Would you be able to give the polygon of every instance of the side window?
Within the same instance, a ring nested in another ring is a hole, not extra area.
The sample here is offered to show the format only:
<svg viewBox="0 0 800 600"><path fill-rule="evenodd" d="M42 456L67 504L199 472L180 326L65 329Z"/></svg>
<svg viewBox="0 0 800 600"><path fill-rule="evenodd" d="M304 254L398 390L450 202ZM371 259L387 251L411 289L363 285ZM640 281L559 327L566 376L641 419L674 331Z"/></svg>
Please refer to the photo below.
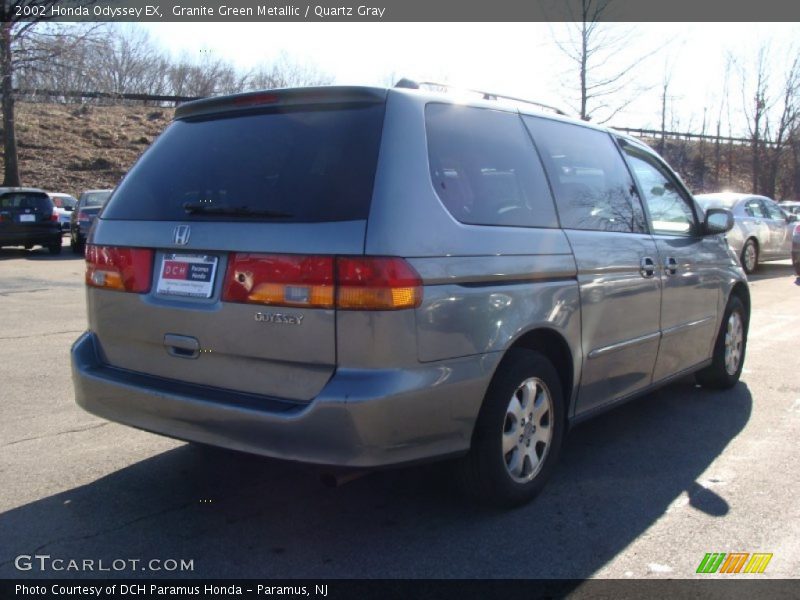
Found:
<svg viewBox="0 0 800 600"><path fill-rule="evenodd" d="M666 168L654 159L646 154L638 151L632 147L626 146L625 151L632 169L638 181L644 201L650 214L653 233L671 235L691 235L696 232L696 219L692 206L692 200L683 195L674 179L668 172Z"/></svg>
<svg viewBox="0 0 800 600"><path fill-rule="evenodd" d="M768 218L776 220L786 220L786 215L782 210L776 203L772 201L764 200L763 202Z"/></svg>
<svg viewBox="0 0 800 600"><path fill-rule="evenodd" d="M608 134L582 126L534 117L524 117L540 152L552 185L562 226L568 229L593 230L623 232L646 232L644 216L638 199L633 195L635 188L632 179L616 146Z"/></svg>
<svg viewBox="0 0 800 600"><path fill-rule="evenodd" d="M754 198L746 201L744 208L746 214L751 217L762 218L766 218L766 215L762 205L759 199Z"/></svg>
<svg viewBox="0 0 800 600"><path fill-rule="evenodd" d="M469 224L505 226L553 227L558 225L554 206L544 172L532 143L517 114L478 108L433 103L426 106L426 122L431 179L437 194L449 212L460 222Z"/></svg>

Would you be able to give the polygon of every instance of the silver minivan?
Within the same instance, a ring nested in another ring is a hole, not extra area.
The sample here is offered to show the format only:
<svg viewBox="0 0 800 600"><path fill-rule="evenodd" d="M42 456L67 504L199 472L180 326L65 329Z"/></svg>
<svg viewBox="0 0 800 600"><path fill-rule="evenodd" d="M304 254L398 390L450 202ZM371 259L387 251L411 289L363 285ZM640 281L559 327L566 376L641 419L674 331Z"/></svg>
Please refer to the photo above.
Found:
<svg viewBox="0 0 800 600"><path fill-rule="evenodd" d="M85 251L89 328L72 347L72 364L77 403L96 415L166 436L284 459L355 468L382 467L438 458L456 459L462 485L479 499L507 507L532 499L552 472L568 426L692 372L705 387L729 388L739 380L745 353L750 300L746 278L722 235L733 225L726 209L701 211L677 175L643 143L619 133L492 96L472 100L406 86L401 88L332 87L278 90L214 98L180 105L173 122L123 179L94 225Z"/></svg>

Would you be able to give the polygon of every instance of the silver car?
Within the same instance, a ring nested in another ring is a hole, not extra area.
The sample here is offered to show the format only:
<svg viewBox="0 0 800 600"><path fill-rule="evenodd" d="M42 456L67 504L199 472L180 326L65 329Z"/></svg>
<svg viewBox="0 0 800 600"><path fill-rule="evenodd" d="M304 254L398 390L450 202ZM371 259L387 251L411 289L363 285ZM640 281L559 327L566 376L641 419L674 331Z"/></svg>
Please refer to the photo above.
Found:
<svg viewBox="0 0 800 600"><path fill-rule="evenodd" d="M533 498L553 471L568 427L689 373L710 388L729 388L738 382L745 354L751 301L745 276L723 237L733 224L729 210L710 209L701 215L685 186L654 152L632 137L495 97L470 100L425 90L336 87L277 90L201 100L179 106L175 119L121 182L95 223L85 249L89 330L71 348L76 402L96 415L163 435L279 458L342 467L365 468L450 458L466 491L496 505L513 506Z"/></svg>
<svg viewBox="0 0 800 600"><path fill-rule="evenodd" d="M739 258L746 273L753 273L761 261L782 260L790 258L792 245L792 234L797 217L784 211L778 204L768 197L748 194L720 193L695 195L695 198L703 209L724 207L733 213L735 225L727 235L728 242Z"/></svg>
<svg viewBox="0 0 800 600"><path fill-rule="evenodd" d="M61 226L63 232L68 232L69 231L71 215L77 205L78 200L69 194L48 192L48 195L54 203L54 211L58 216L58 221Z"/></svg>

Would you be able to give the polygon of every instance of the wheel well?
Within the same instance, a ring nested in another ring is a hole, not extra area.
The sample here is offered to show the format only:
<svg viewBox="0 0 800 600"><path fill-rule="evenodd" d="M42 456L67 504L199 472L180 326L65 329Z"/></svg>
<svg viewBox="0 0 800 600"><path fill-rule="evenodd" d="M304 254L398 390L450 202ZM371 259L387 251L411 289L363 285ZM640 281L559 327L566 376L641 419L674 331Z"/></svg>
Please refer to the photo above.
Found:
<svg viewBox="0 0 800 600"><path fill-rule="evenodd" d="M737 296L742 302L744 304L747 311L747 320L749 324L749 318L751 306L749 290L746 284L740 281L735 283L730 293L730 296Z"/></svg>
<svg viewBox="0 0 800 600"><path fill-rule="evenodd" d="M559 376L565 402L569 403L573 387L573 360L572 353L565 339L558 333L549 329L538 329L526 333L514 342L511 348L523 348L536 351L547 357L553 364ZM565 414L569 414L569 406L565 406Z"/></svg>

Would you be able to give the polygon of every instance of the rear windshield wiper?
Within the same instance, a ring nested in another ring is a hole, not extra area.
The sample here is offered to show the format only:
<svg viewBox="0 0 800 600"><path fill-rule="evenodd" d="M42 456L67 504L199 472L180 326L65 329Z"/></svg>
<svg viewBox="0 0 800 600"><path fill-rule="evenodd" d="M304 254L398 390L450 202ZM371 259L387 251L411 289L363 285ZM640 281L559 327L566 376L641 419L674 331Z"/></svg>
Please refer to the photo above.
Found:
<svg viewBox="0 0 800 600"><path fill-rule="evenodd" d="M209 204L195 203L187 202L183 204L184 210L190 214L207 214L224 215L241 216L246 217L251 216L275 218L290 218L295 215L283 211L268 209L252 209L247 206L217 206Z"/></svg>

